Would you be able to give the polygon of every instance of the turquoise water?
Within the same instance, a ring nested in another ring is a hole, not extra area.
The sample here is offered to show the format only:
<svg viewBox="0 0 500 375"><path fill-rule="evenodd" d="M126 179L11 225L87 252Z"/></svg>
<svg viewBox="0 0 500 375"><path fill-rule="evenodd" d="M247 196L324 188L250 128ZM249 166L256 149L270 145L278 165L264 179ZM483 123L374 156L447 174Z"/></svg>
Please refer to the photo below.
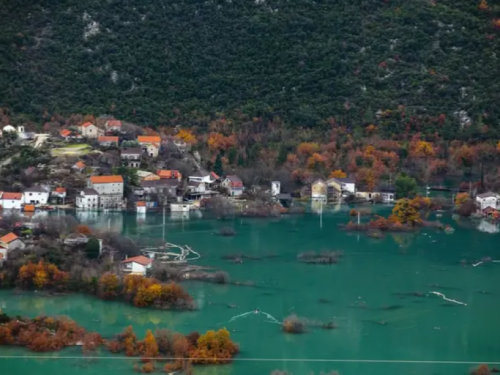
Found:
<svg viewBox="0 0 500 375"><path fill-rule="evenodd" d="M80 295L47 298L31 293L0 292L0 306L7 314L34 315L67 315L88 329L111 335L131 324L140 336L148 329L167 328L187 333L225 327L232 331L232 338L239 343L241 352L232 365L196 368L195 374L269 375L274 369L287 370L296 375L336 370L343 374L467 374L473 362L499 362L500 348L498 314L500 307L500 264L492 263L475 267L463 267L461 259L475 260L487 255L499 260L498 234L481 233L469 222L455 223L447 213L444 219L458 229L451 235L426 229L417 234L387 235L383 240L374 240L361 235L346 233L337 227L348 220L348 208L344 207L340 211L319 216L311 215L260 220L250 219L222 221L204 219L166 220L165 237L169 242L189 245L203 256L196 264L212 266L230 273L231 281L253 281L256 286L250 287L192 282L185 284L198 303L199 310L192 312L170 312L140 309L120 303L106 302ZM26 374L35 369L45 375L71 372L75 374L130 374L134 373L130 359L81 359L79 349L69 349L49 356L78 358L49 359L35 358L0 358L0 374ZM162 216L149 215L144 221L132 215L111 215L88 220L98 226L109 225L134 238L163 239ZM268 313L280 321L292 313L316 323L335 321L338 329L325 330L311 326L301 336L282 333L279 325L268 322L262 314L252 314L230 322L231 318L257 308ZM307 265L296 261L299 251L344 250L344 256L338 265ZM258 257L278 256L261 260L246 260L240 265L221 259L222 255L241 253ZM0 356L35 355L22 349L2 347ZM463 306L445 301L436 296L426 296L433 289L468 305ZM221 237L215 234L222 226L230 226L237 231L236 237ZM396 293L421 292L425 297L401 296Z"/></svg>

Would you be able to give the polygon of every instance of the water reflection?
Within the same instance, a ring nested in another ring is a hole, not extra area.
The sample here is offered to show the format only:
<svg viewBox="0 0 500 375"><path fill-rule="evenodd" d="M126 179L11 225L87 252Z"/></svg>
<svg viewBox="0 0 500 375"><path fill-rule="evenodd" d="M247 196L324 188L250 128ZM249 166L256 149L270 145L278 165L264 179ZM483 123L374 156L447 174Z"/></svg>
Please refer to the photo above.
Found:
<svg viewBox="0 0 500 375"><path fill-rule="evenodd" d="M500 231L499 225L492 222L486 219L481 219L477 226L477 229L482 232L487 233L499 233Z"/></svg>

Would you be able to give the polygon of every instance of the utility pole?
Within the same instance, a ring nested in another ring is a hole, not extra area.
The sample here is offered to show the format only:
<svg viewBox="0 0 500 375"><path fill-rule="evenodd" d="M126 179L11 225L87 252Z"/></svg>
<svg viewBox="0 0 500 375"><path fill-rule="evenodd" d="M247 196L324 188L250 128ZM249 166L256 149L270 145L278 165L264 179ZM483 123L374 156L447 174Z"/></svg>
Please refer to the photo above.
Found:
<svg viewBox="0 0 500 375"><path fill-rule="evenodd" d="M163 206L163 240L165 243L165 206Z"/></svg>

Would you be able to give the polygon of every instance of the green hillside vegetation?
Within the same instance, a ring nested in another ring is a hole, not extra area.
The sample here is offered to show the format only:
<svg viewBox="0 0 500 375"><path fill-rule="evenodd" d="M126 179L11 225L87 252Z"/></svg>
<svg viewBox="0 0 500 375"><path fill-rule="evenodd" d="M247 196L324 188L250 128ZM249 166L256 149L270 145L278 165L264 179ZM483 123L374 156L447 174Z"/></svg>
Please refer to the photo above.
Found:
<svg viewBox="0 0 500 375"><path fill-rule="evenodd" d="M499 7L489 3L488 9L480 9L476 0L357 0L352 1L296 0L206 0L104 0L29 0L4 2L0 8L0 43L5 53L0 55L0 104L14 115L28 114L32 118L49 117L55 113L65 116L74 113L110 114L143 125L165 125L173 119L186 121L211 119L220 114L270 118L278 116L291 126L319 126L332 117L351 128L373 122L377 111L404 109L381 130L390 136L406 128L412 115L422 121L415 131L434 132L427 124L441 123L443 136L456 137L460 124L454 112L465 111L475 126L466 127L464 137L475 135L489 137L500 129L500 94L497 81L500 76L499 32L493 21L500 15Z"/></svg>

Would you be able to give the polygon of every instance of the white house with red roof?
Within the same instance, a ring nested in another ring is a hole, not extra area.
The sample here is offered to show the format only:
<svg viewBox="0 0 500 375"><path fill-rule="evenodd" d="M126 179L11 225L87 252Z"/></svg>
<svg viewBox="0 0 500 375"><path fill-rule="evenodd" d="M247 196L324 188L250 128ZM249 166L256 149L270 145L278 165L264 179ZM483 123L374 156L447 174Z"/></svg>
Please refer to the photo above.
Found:
<svg viewBox="0 0 500 375"><path fill-rule="evenodd" d="M244 190L243 182L242 181L238 176L234 175L229 175L223 180L224 181L220 184L227 189L230 196L238 196L242 194Z"/></svg>
<svg viewBox="0 0 500 375"><path fill-rule="evenodd" d="M122 128L122 122L119 120L107 120L105 124L105 128L107 132L120 132Z"/></svg>
<svg viewBox="0 0 500 375"><path fill-rule="evenodd" d="M87 122L79 126L79 130L82 136L88 138L97 138L100 136L104 135L104 131L100 129L95 125L89 122Z"/></svg>
<svg viewBox="0 0 500 375"><path fill-rule="evenodd" d="M26 245L25 245L17 235L11 232L6 235L2 237L0 237L0 251L3 255L3 256L6 260L8 252L17 249L24 249Z"/></svg>
<svg viewBox="0 0 500 375"><path fill-rule="evenodd" d="M11 192L0 192L0 207L4 209L13 209L20 210L22 206L23 202L23 193Z"/></svg>
<svg viewBox="0 0 500 375"><path fill-rule="evenodd" d="M121 262L122 270L123 272L127 273L145 275L147 270L147 269L151 268L153 260L145 256L139 256L133 257L125 259Z"/></svg>

